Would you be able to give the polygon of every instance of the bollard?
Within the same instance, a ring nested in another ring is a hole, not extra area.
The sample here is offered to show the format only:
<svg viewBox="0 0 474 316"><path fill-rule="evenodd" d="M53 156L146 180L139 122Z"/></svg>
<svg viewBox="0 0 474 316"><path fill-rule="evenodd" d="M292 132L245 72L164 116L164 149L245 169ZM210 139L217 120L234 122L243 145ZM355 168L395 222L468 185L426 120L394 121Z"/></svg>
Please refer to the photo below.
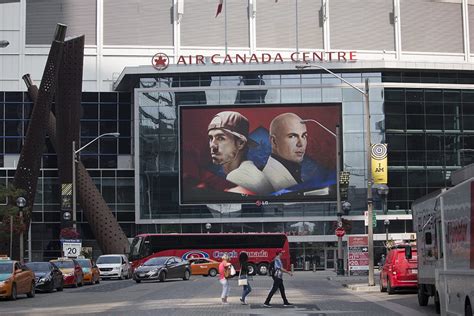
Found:
<svg viewBox="0 0 474 316"><path fill-rule="evenodd" d="M291 272L294 273L294 264L291 264Z"/></svg>
<svg viewBox="0 0 474 316"><path fill-rule="evenodd" d="M305 271L309 271L310 269L310 265L309 261L305 261L304 265L304 269Z"/></svg>
<svg viewBox="0 0 474 316"><path fill-rule="evenodd" d="M316 272L316 265L317 264L313 263L313 272Z"/></svg>

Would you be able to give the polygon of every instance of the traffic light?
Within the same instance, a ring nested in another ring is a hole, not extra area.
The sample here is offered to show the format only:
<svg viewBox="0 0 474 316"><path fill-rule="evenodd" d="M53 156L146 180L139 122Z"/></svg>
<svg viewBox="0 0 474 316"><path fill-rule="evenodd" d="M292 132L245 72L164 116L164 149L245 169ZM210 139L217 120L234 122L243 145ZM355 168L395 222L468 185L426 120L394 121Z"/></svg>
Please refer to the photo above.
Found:
<svg viewBox="0 0 474 316"><path fill-rule="evenodd" d="M348 191L350 176L350 172L346 171L340 171L339 178L339 184L341 200L347 200L348 198Z"/></svg>

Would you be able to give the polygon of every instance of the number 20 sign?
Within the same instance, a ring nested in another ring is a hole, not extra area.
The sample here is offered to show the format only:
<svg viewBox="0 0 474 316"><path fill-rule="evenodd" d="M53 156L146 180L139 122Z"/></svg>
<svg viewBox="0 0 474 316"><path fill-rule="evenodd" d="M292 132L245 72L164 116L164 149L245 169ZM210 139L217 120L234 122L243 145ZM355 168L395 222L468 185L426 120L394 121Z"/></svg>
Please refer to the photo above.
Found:
<svg viewBox="0 0 474 316"><path fill-rule="evenodd" d="M80 255L82 247L82 242L79 240L64 240L62 249L63 249L63 255L66 257L77 257Z"/></svg>

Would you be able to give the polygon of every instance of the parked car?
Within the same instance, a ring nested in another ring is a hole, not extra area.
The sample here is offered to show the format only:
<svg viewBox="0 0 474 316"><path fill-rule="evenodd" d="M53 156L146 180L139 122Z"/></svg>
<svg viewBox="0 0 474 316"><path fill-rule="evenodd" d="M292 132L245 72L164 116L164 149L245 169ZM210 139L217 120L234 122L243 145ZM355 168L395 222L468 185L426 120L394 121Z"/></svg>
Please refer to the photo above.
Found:
<svg viewBox="0 0 474 316"><path fill-rule="evenodd" d="M84 277L84 282L88 284L96 284L100 283L100 274L99 269L91 260L91 259L80 258L75 260L77 260L77 261L80 265L83 271Z"/></svg>
<svg viewBox="0 0 474 316"><path fill-rule="evenodd" d="M29 268L21 264L17 261L11 260L7 257L2 257L0 260L0 297L4 298L8 298L12 300L16 300L18 294L25 294L29 297L35 297L35 275Z"/></svg>
<svg viewBox="0 0 474 316"><path fill-rule="evenodd" d="M35 273L35 279L36 289L41 291L50 292L54 290L61 291L63 290L64 284L63 274L59 268L54 264L50 262L30 262L25 265Z"/></svg>
<svg viewBox="0 0 474 316"><path fill-rule="evenodd" d="M70 286L74 287L83 286L84 282L84 274L82 269L79 263L75 259L67 258L60 258L49 261L53 263L60 269L63 274L64 286Z"/></svg>
<svg viewBox="0 0 474 316"><path fill-rule="evenodd" d="M163 282L167 279L176 278L181 278L184 280L189 280L191 273L189 262L178 257L170 256L172 257L155 257L148 260L144 262L144 264L135 269L133 274L133 278L138 284L143 280L158 280Z"/></svg>
<svg viewBox="0 0 474 316"><path fill-rule="evenodd" d="M380 273L380 292L388 292L388 294L393 294L395 290L402 289L410 289L417 290L418 281L417 280L417 251L415 247L407 247L400 245L390 250Z"/></svg>
<svg viewBox="0 0 474 316"><path fill-rule="evenodd" d="M211 259L205 258L191 258L187 260L190 262L191 274L194 275L199 275L215 277L217 275L220 262Z"/></svg>
<svg viewBox="0 0 474 316"><path fill-rule="evenodd" d="M102 279L111 278L127 279L131 277L132 273L131 272L131 266L126 256L121 254L110 254L108 255L103 255L99 256L96 262L97 267L98 267L100 272L100 276Z"/></svg>

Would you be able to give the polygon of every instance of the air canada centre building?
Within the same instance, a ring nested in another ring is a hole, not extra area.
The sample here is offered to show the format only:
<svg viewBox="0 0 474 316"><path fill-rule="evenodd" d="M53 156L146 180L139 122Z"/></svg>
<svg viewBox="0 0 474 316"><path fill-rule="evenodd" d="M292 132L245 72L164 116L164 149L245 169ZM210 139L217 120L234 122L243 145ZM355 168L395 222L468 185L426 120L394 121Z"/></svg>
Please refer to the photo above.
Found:
<svg viewBox="0 0 474 316"><path fill-rule="evenodd" d="M11 182L25 137L32 105L21 78L27 72L39 86L56 23L68 25L68 36L85 34L85 46L81 124L81 145L104 133L120 132L119 138L104 138L80 153L80 158L126 235L131 238L140 233L285 232L289 237L292 262L297 270L315 266L319 269L334 269L337 257L336 208L338 174L336 132L337 125L341 141L340 170L350 174L346 198L351 206L343 215L345 231L344 244L349 236L365 234L364 213L367 209L367 155L364 92L369 94L371 144L387 144L388 193L387 200L373 188L373 202L377 225L374 229L376 263L383 252L387 232L390 240L413 239L411 204L415 199L450 184L450 173L474 161L474 4L471 0L445 1L415 0L226 0L221 12L216 13L219 0L111 0L53 1L11 0L0 3L0 39L10 43L0 50L0 182L6 185ZM46 141L26 254L33 260L45 260L60 256L60 191L56 153ZM294 159L281 157L283 150L276 134L288 126L276 117L294 118L299 129L286 138L294 140ZM100 254L100 249L79 206L78 225L84 246L92 247L94 258ZM241 156L225 157L216 144L223 140L222 135L233 135ZM244 172L235 171L246 165Z"/></svg>

